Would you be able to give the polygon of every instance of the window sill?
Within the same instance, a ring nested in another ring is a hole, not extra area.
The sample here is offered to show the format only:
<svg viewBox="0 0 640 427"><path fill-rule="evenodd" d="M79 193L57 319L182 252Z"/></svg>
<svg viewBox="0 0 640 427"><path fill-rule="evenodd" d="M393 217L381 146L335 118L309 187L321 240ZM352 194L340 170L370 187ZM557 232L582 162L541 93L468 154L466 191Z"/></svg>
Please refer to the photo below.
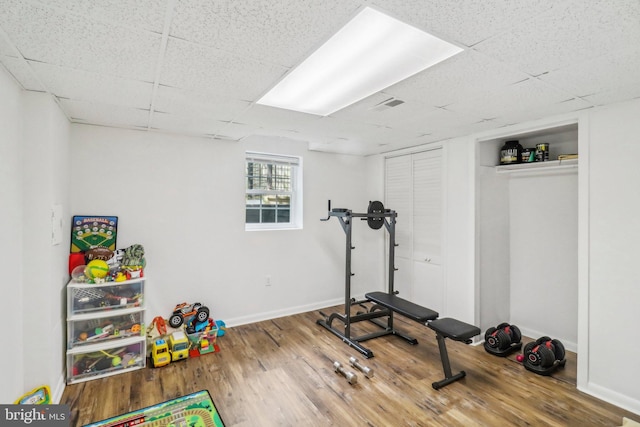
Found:
<svg viewBox="0 0 640 427"><path fill-rule="evenodd" d="M250 226L252 227L245 226L245 231L290 231L301 230L304 228L301 226L295 226L287 225L289 226L278 227L268 226L270 227L262 226Z"/></svg>

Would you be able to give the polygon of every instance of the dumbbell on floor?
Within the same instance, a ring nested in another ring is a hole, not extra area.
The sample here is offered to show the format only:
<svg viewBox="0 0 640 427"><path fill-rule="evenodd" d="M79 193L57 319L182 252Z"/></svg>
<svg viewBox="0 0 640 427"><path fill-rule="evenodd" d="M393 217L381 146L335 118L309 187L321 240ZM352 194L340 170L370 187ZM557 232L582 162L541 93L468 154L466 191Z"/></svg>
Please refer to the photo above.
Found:
<svg viewBox="0 0 640 427"><path fill-rule="evenodd" d="M350 357L349 361L351 365L360 371L368 378L372 378L374 375L374 373L372 369L366 366L361 365L358 361L358 359L354 357Z"/></svg>
<svg viewBox="0 0 640 427"><path fill-rule="evenodd" d="M353 385L357 383L357 375L352 372L345 370L343 366L342 366L340 362L335 361L333 365L334 367L335 372L337 372L344 376L351 385Z"/></svg>

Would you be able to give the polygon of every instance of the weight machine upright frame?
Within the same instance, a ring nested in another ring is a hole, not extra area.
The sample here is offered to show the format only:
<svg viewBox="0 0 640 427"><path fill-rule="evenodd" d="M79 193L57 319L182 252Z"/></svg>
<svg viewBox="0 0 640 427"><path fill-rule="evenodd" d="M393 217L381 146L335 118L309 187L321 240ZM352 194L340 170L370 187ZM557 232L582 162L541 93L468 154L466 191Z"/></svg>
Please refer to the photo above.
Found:
<svg viewBox="0 0 640 427"><path fill-rule="evenodd" d="M348 209L331 209L329 200L329 208L328 217L320 220L327 221L334 217L338 219L346 237L345 248L345 313L332 313L328 315L322 312L323 319L318 319L316 323L328 330L350 346L356 349L366 358L370 358L374 356L373 352L360 343L364 341L388 335L397 335L412 344L417 344L417 340L394 329L393 322L393 311L389 309L376 304L366 312L357 312L355 315L351 314L351 306L356 305L362 307L369 300L357 301L351 297L351 278L354 274L351 270L352 250L356 248L352 245L352 230L354 217L364 220L382 220L389 235L388 256L388 293L392 295L397 293L394 288L395 258L395 229L397 214L394 210L385 210L380 213L373 212L363 213L355 213ZM382 328L382 330L359 336L352 336L351 325L363 321L370 321ZM342 322L344 327L339 329L332 325L335 320ZM377 318L387 317L386 324Z"/></svg>

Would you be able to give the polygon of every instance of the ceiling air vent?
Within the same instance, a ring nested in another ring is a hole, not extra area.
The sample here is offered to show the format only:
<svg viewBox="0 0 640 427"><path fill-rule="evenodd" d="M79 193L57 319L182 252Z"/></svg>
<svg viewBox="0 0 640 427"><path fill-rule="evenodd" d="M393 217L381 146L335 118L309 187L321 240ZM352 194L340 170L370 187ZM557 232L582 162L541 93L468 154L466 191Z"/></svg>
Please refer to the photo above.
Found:
<svg viewBox="0 0 640 427"><path fill-rule="evenodd" d="M371 111L383 111L397 106L404 103L404 101L397 99L393 97L381 102L370 108Z"/></svg>

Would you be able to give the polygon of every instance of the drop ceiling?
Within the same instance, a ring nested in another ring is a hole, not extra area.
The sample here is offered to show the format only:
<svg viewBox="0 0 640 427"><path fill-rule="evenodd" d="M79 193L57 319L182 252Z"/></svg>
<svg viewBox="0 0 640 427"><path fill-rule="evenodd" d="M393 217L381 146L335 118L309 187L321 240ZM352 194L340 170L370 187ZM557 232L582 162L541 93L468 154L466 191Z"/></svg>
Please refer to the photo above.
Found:
<svg viewBox="0 0 640 427"><path fill-rule="evenodd" d="M276 136L296 140L314 150L361 155L380 153L469 134L562 113L586 109L640 97L640 0L270 0L0 0L0 63L24 90L50 93L71 122L199 136L233 142L257 135ZM367 5L464 48L463 53L324 118L255 104L279 80ZM380 108L380 104L393 99L404 101L392 108Z"/></svg>

